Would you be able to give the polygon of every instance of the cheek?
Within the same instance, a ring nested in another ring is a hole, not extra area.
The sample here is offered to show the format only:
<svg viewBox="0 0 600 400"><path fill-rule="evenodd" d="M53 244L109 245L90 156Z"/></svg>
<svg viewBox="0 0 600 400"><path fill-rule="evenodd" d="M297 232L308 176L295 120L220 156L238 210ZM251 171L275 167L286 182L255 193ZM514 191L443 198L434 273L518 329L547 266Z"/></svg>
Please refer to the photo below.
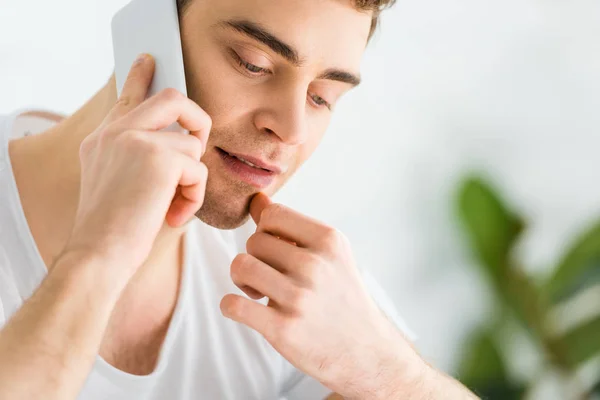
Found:
<svg viewBox="0 0 600 400"><path fill-rule="evenodd" d="M217 46L209 40L197 41L183 40L188 96L207 112L213 119L213 127L245 112L247 96L240 90L240 85L232 74L232 69ZM193 43L193 48L189 48L186 43Z"/></svg>
<svg viewBox="0 0 600 400"><path fill-rule="evenodd" d="M240 102L241 98L238 88L227 74L224 67L217 68L217 64L212 65L204 60L195 60L190 63L188 83L189 96L213 118L213 124L218 124L219 120L225 116L231 115L236 109L238 112L243 109L243 103Z"/></svg>

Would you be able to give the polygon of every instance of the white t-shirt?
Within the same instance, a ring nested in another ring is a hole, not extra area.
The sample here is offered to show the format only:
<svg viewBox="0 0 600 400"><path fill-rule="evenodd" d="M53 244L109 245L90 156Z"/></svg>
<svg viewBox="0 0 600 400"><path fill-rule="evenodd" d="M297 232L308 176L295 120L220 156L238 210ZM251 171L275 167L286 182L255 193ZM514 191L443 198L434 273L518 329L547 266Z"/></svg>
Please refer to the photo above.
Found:
<svg viewBox="0 0 600 400"><path fill-rule="evenodd" d="M124 400L261 399L318 400L326 398L331 391L312 378L300 372L275 351L261 335L249 328L223 317L219 307L220 300L227 293L243 294L232 282L229 275L230 263L237 254L245 251L245 241L256 229L252 221L238 229L227 231L219 230L196 220L190 223L185 235L184 266L181 286L175 311L166 336L155 371L148 376L135 376L116 369L98 356L78 400ZM57 121L24 114L32 110L20 109L7 116L0 116L0 327L30 297L46 275L47 271L35 243L23 212L8 153L8 140L27 134L35 134L46 129ZM367 288L381 308L408 337L412 336L396 312L391 302L369 274L362 270Z"/></svg>

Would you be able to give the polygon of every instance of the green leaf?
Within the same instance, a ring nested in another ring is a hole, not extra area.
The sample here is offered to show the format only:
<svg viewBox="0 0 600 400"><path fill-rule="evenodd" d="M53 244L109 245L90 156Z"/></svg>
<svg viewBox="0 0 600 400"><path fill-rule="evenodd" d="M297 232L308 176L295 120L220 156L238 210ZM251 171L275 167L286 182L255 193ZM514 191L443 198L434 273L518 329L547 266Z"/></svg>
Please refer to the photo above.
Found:
<svg viewBox="0 0 600 400"><path fill-rule="evenodd" d="M462 382L470 387L480 387L487 384L506 382L507 378L506 368L492 336L491 332L484 330L480 330L473 333L468 341L468 346L464 353L464 355L459 367L459 376Z"/></svg>
<svg viewBox="0 0 600 400"><path fill-rule="evenodd" d="M600 222L598 222L577 239L562 259L556 268L554 274L549 280L545 288L551 299L558 300L571 294L581 288L582 284L591 283L591 277L596 280L600 275Z"/></svg>
<svg viewBox="0 0 600 400"><path fill-rule="evenodd" d="M464 384L482 398L492 400L496 399L500 400L517 400L522 399L526 389L524 386L516 385L509 381L505 365L494 341L492 332L485 330L480 330L473 333L468 341L468 346L459 367L459 377L462 383Z"/></svg>
<svg viewBox="0 0 600 400"><path fill-rule="evenodd" d="M565 348L567 357L573 365L579 365L597 355L600 354L600 316L583 324L576 328L569 331L559 339Z"/></svg>
<svg viewBox="0 0 600 400"><path fill-rule="evenodd" d="M504 384L502 385L490 385L483 388L471 388L481 399L490 400L520 400L524 399L527 388L523 385Z"/></svg>
<svg viewBox="0 0 600 400"><path fill-rule="evenodd" d="M523 222L511 213L491 187L479 178L469 178L461 185L458 198L459 214L474 249L475 254L486 268L485 272L494 279L494 283L498 284L504 277L507 262L511 249L523 228Z"/></svg>
<svg viewBox="0 0 600 400"><path fill-rule="evenodd" d="M592 394L600 397L600 378L597 383L594 386L591 391Z"/></svg>
<svg viewBox="0 0 600 400"><path fill-rule="evenodd" d="M540 340L544 335L547 307L539 293L537 288L529 277L519 269L513 268L507 272L506 280L500 289L500 293L504 302L515 314L518 319L525 324L524 326Z"/></svg>

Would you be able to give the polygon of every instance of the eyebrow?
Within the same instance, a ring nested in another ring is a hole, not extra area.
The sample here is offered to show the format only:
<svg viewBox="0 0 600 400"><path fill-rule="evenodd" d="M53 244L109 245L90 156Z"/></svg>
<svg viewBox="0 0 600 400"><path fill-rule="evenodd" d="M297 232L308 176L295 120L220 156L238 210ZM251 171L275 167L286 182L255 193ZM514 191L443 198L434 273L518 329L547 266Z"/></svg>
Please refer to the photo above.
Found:
<svg viewBox="0 0 600 400"><path fill-rule="evenodd" d="M295 66L301 66L303 62L297 50L274 35L258 23L246 20L237 20L232 20L222 21L216 25L237 31L265 45ZM361 81L360 77L350 72L335 68L327 70L318 77L319 79L332 80L347 83L353 86L359 85Z"/></svg>
<svg viewBox="0 0 600 400"><path fill-rule="evenodd" d="M353 86L358 86L361 81L360 77L352 73L343 70L337 69L328 69L318 77L319 79L332 80L347 83Z"/></svg>
<svg viewBox="0 0 600 400"><path fill-rule="evenodd" d="M302 62L297 51L291 46L279 39L258 23L246 20L230 20L219 23L220 26L232 29L244 34L249 37L262 43L294 65L299 67L302 63Z"/></svg>

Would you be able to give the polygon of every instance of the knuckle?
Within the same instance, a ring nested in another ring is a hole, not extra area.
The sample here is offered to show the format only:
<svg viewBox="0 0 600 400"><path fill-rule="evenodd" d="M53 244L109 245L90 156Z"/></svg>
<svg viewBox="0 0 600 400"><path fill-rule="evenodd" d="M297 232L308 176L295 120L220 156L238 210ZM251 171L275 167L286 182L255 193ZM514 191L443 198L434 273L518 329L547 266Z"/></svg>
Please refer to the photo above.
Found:
<svg viewBox="0 0 600 400"><path fill-rule="evenodd" d="M208 113L194 102L190 99L187 99L191 102L199 109L199 116L202 120L205 125L210 129L212 125L212 119Z"/></svg>
<svg viewBox="0 0 600 400"><path fill-rule="evenodd" d="M121 95L117 100L115 104L115 108L126 108L130 105L132 101L131 97L125 94L123 95Z"/></svg>
<svg viewBox="0 0 600 400"><path fill-rule="evenodd" d="M127 130L117 137L121 142L126 151L131 154L136 154L149 160L152 166L161 166L164 156L165 150L154 142L149 137L145 132L134 130Z"/></svg>
<svg viewBox="0 0 600 400"><path fill-rule="evenodd" d="M207 112L202 109L203 114L204 113L206 121L207 127L210 129L212 126L213 122L212 118Z"/></svg>
<svg viewBox="0 0 600 400"><path fill-rule="evenodd" d="M316 269L321 262L321 258L318 255L311 252L305 252L307 253L303 253L301 260L303 270L304 269L311 270L311 271Z"/></svg>
<svg viewBox="0 0 600 400"><path fill-rule="evenodd" d="M109 129L105 128L96 132L89 136L90 142L86 144L84 150L93 150L93 148L103 148L105 147L114 140L115 134Z"/></svg>
<svg viewBox="0 0 600 400"><path fill-rule="evenodd" d="M146 144L146 139L142 133L138 131L134 130L127 130L118 135L116 140L124 146L131 147L137 149L143 148Z"/></svg>
<svg viewBox="0 0 600 400"><path fill-rule="evenodd" d="M152 159L156 159L161 158L164 151L161 147L154 142L145 137L146 136L142 134L138 134L136 138L132 140L131 144L134 146L139 146L142 151L146 154Z"/></svg>
<svg viewBox="0 0 600 400"><path fill-rule="evenodd" d="M208 169L207 165L202 162L200 162L197 164L198 170L199 168L199 173L202 177L206 178L208 175Z"/></svg>
<svg viewBox="0 0 600 400"><path fill-rule="evenodd" d="M250 254L254 253L257 249L258 248L261 236L257 233L256 233L252 235L251 235L247 241L246 244L246 249Z"/></svg>
<svg viewBox="0 0 600 400"><path fill-rule="evenodd" d="M208 169L206 165L202 163L198 163L196 166L197 170L197 179L199 184L201 184L202 199L201 199L203 203L204 198L204 194L206 190L206 187L208 179Z"/></svg>
<svg viewBox="0 0 600 400"><path fill-rule="evenodd" d="M300 271L302 271L302 275L310 282L316 281L320 272L322 260L317 254L309 253L301 257L300 263L301 261Z"/></svg>
<svg viewBox="0 0 600 400"><path fill-rule="evenodd" d="M328 248L338 248L342 244L343 240L342 234L336 229L332 227L328 226L324 228L321 237L322 243Z"/></svg>
<svg viewBox="0 0 600 400"><path fill-rule="evenodd" d="M203 148L204 147L202 142L198 137L192 135L186 136L186 137L190 139L191 146L190 146L192 151L194 154L198 159L200 158L202 154Z"/></svg>
<svg viewBox="0 0 600 400"><path fill-rule="evenodd" d="M85 158L92 150L95 146L93 135L88 135L81 143L79 149L79 155L80 159Z"/></svg>
<svg viewBox="0 0 600 400"><path fill-rule="evenodd" d="M273 203L262 210L260 220L263 221L263 220L268 221L274 221L280 218L280 217L285 211L285 206L282 205L278 203Z"/></svg>
<svg viewBox="0 0 600 400"><path fill-rule="evenodd" d="M168 102L180 100L183 96L183 94L177 90L173 88L166 88L161 91L159 95L161 99Z"/></svg>
<svg viewBox="0 0 600 400"><path fill-rule="evenodd" d="M296 287L288 291L288 300L290 307L298 312L302 313L302 311L306 309L308 305L311 300L311 290L301 287Z"/></svg>
<svg viewBox="0 0 600 400"><path fill-rule="evenodd" d="M242 278L246 275L247 270L251 269L250 255L241 253L237 255L232 262L231 267L230 273L233 280L238 280Z"/></svg>

